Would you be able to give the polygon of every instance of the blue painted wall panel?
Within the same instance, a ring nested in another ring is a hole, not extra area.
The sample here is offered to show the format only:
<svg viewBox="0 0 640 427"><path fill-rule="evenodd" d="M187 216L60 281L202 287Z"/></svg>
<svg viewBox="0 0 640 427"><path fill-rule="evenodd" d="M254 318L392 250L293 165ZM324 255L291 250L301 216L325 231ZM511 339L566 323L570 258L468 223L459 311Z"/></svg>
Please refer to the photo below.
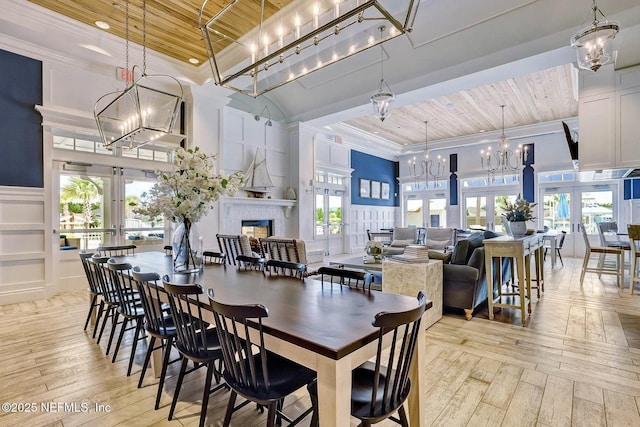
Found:
<svg viewBox="0 0 640 427"><path fill-rule="evenodd" d="M356 205L393 206L399 206L398 196L399 190L397 178L399 175L399 163L356 151L351 149L351 168L354 169L351 180L351 204ZM390 199L377 199L360 197L360 179L366 179L372 181L385 182L390 184Z"/></svg>
<svg viewBox="0 0 640 427"><path fill-rule="evenodd" d="M0 136L0 151L2 155L2 165L0 169L0 186L19 186L44 188L43 166L42 116L34 109L35 105L42 105L42 62L6 51L0 50Z"/></svg>

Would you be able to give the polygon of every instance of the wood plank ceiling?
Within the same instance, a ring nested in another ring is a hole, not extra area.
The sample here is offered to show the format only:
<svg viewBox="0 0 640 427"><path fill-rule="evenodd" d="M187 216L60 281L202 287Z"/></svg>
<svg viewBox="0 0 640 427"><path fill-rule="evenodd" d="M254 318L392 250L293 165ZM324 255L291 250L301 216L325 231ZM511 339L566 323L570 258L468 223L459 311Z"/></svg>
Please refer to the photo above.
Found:
<svg viewBox="0 0 640 427"><path fill-rule="evenodd" d="M428 141L432 141L498 130L502 129L502 114L500 106L505 104L505 129L521 126L574 117L578 114L577 94L574 89L575 74L572 70L572 64L568 64L472 89L466 90L414 104L394 108L390 117L382 123L371 114L344 122L349 125L401 145L425 144L425 121L428 120Z"/></svg>
<svg viewBox="0 0 640 427"><path fill-rule="evenodd" d="M391 116L382 123L370 114L344 122L348 125L401 145L425 144L425 120L429 121L429 141L482 133L502 129L500 104L505 104L505 128L532 124L578 116L578 105L574 88L574 76L570 65L565 65L492 84L413 104L394 108ZM149 49L187 63L194 57L201 64L207 60L207 54L198 25L198 16L203 0L187 0L173 1L147 0L146 45ZM96 21L103 21L111 25L107 31L121 38L125 37L126 0L28 0L36 4L94 27ZM260 4L260 0L246 0L234 5L234 11L223 16L229 23L221 22L217 28L227 28L230 37L237 38L258 24L250 20L256 16L255 9ZM129 0L129 40L141 45L143 41L142 8L143 0ZM229 0L209 0L203 18L208 19L228 4ZM274 14L293 0L272 0L265 3L265 14Z"/></svg>
<svg viewBox="0 0 640 427"><path fill-rule="evenodd" d="M199 27L199 12L204 0L187 0L173 1L147 0L146 46L150 49L183 62L188 62L193 57L201 63L207 60L207 54ZM33 3L94 27L97 20L110 24L110 29L104 30L125 39L126 0L28 0ZM228 36L236 39L258 25L259 15L254 8L260 8L260 1L241 1L233 7L230 13L225 14L218 27L227 29ZM129 0L129 39L138 45L143 45L143 0ZM209 0L203 14L204 23L221 10L230 1L220 0ZM274 0L265 2L265 19L291 2L293 0Z"/></svg>

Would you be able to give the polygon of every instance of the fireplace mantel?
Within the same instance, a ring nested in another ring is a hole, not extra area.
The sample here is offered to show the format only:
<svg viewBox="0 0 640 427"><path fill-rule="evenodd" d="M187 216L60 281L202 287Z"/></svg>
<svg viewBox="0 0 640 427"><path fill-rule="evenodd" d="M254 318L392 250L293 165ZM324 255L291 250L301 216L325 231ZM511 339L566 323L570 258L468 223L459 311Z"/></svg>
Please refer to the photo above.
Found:
<svg viewBox="0 0 640 427"><path fill-rule="evenodd" d="M221 200L225 215L229 215L233 205L257 205L265 207L270 206L279 206L283 208L286 219L290 216L292 208L298 204L296 200L279 199L257 198L229 197L219 199Z"/></svg>

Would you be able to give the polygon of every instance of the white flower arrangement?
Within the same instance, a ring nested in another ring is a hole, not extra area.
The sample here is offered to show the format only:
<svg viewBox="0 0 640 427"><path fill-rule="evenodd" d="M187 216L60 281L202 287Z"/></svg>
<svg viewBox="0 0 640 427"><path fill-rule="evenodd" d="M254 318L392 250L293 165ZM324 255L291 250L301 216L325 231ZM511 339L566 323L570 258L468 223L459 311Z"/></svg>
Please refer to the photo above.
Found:
<svg viewBox="0 0 640 427"><path fill-rule="evenodd" d="M383 248L383 243L379 241L371 240L367 242L366 247L368 249L379 249L381 252Z"/></svg>
<svg viewBox="0 0 640 427"><path fill-rule="evenodd" d="M199 146L192 149L177 148L174 152L173 157L174 171L170 173L158 172L158 181L148 194L142 194L141 207L134 209L134 212L154 217L163 214L166 219L178 223L193 223L198 222L221 196L232 195L238 190L244 179L240 172L228 176L221 170L219 174L215 174L214 161L216 156L210 156L200 151Z"/></svg>

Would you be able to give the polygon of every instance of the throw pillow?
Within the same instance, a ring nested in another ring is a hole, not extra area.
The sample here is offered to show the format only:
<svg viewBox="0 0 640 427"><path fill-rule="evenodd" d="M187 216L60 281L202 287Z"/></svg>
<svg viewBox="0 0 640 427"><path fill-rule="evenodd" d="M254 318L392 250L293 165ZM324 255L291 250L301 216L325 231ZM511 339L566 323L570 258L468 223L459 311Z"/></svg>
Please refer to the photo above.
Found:
<svg viewBox="0 0 640 427"><path fill-rule="evenodd" d="M469 242L466 240L458 241L452 253L451 264L455 264L462 265L466 264L466 258L469 246Z"/></svg>
<svg viewBox="0 0 640 427"><path fill-rule="evenodd" d="M486 231L484 231L484 238L487 239L493 238L501 236L502 235L489 230Z"/></svg>
<svg viewBox="0 0 640 427"><path fill-rule="evenodd" d="M475 249L483 246L483 241L485 238L483 232L478 232L476 233L472 233L467 240L469 242L469 246L466 255L464 264L468 264L469 260L471 257Z"/></svg>
<svg viewBox="0 0 640 427"><path fill-rule="evenodd" d="M392 247L405 247L408 245L414 244L416 242L412 239L408 239L404 240L393 240L391 244L389 245Z"/></svg>

